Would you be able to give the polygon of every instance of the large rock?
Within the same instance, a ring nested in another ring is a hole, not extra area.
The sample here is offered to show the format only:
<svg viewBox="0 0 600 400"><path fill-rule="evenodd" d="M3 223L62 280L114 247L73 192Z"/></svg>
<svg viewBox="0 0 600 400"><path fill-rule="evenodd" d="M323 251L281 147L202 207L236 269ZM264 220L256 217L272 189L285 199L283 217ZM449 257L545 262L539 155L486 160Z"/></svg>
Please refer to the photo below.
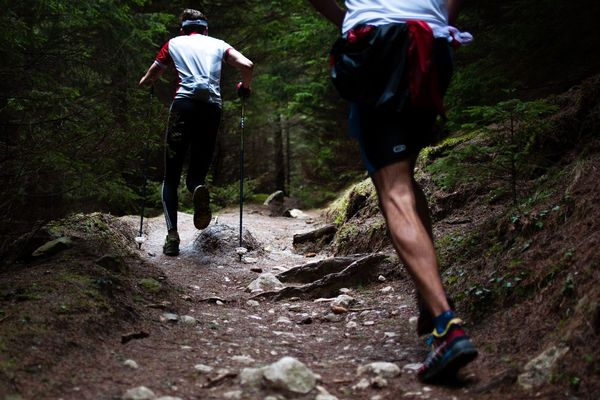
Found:
<svg viewBox="0 0 600 400"><path fill-rule="evenodd" d="M540 386L547 382L554 367L558 360L569 351L569 347L560 347L552 346L526 364L524 368L524 372L518 376L518 382L520 386L527 390L531 390Z"/></svg>
<svg viewBox="0 0 600 400"><path fill-rule="evenodd" d="M284 286L278 279L276 276L271 273L263 273L256 279L249 284L246 290L252 293L264 292L278 290L282 289Z"/></svg>
<svg viewBox="0 0 600 400"><path fill-rule="evenodd" d="M266 398L270 395L275 395L286 394L293 397L309 394L315 390L318 377L304 364L295 358L291 357L284 357L276 362L267 366L259 368L245 368L241 371L240 378L241 385L244 389L245 398ZM318 391L323 393L323 389Z"/></svg>
<svg viewBox="0 0 600 400"><path fill-rule="evenodd" d="M37 258L49 257L73 246L73 243L71 239L67 237L60 237L60 238L50 241L39 247L32 253L32 257Z"/></svg>
<svg viewBox="0 0 600 400"><path fill-rule="evenodd" d="M228 255L236 259L239 257L236 251L239 245L239 227L233 227L223 224L215 224L209 226L198 235L193 244L193 250L204 255L210 255L215 256ZM249 251L257 251L261 250L261 245L245 227L242 233L242 246Z"/></svg>
<svg viewBox="0 0 600 400"><path fill-rule="evenodd" d="M266 367L263 372L264 378L268 386L273 388L301 394L306 394L310 392L316 387L317 377L307 366L298 360L292 357L285 357Z"/></svg>

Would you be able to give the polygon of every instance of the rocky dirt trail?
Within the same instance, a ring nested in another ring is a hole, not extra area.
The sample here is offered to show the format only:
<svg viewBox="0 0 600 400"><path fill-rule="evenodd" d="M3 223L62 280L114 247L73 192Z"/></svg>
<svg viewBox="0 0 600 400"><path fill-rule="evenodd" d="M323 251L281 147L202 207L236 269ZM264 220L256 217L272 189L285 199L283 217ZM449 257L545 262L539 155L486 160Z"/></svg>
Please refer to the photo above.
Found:
<svg viewBox="0 0 600 400"><path fill-rule="evenodd" d="M148 320L140 322L139 331L149 335L112 347L107 342L103 360L98 360L92 371L79 371L88 378L85 387L79 384L65 391L65 398L154 398L139 389L141 385L150 389L156 397L171 396L183 399L381 399L432 399L471 398L478 379L476 375L477 363L463 372L461 383L453 387L423 385L415 378L414 369L426 352L425 345L416 337L414 324L416 315L413 290L409 280L402 277L380 277L378 283L349 288L347 294L357 302L346 306L349 311L333 315L330 301L302 300L295 298L279 301L256 299L244 289L262 273L275 273L328 256L324 253L310 259L293 252L292 239L294 234L312 230L321 225L315 212L302 219L271 217L264 210L252 209L245 213L244 226L259 243L261 247L246 254L242 262L233 250L238 244L208 253L199 250L198 231L194 230L190 215L180 213L181 254L177 257L165 257L161 252L164 235L163 218L149 219L146 230L149 235L139 255L160 268L163 275L156 278L170 283L181 301L176 304L159 304L149 308ZM272 369L289 368L308 381L281 382L275 377L267 385L256 368L268 366L286 357L293 357L307 368L293 364L287 367L276 364ZM229 240L237 240L238 210L219 213L207 230L231 229ZM375 362L386 362L378 373L368 372L368 365Z"/></svg>

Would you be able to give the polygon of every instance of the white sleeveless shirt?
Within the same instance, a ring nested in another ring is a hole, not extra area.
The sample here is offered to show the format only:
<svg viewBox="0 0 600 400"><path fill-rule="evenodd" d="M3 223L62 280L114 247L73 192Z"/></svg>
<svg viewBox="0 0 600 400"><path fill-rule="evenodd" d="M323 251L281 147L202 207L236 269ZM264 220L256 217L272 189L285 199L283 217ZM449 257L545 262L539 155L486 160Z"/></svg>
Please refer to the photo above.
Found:
<svg viewBox="0 0 600 400"><path fill-rule="evenodd" d="M432 29L435 37L449 37L448 26L448 21L447 0L346 0L345 3L347 11L344 20L342 28L343 35L354 26L360 23L378 26L393 23L404 22L408 20L424 20Z"/></svg>

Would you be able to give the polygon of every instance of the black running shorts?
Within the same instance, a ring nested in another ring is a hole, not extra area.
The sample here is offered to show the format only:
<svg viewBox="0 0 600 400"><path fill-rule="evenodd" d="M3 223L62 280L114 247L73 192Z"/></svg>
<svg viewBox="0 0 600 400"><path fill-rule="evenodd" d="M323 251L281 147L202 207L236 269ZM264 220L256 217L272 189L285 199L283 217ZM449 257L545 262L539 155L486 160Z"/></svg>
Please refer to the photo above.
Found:
<svg viewBox="0 0 600 400"><path fill-rule="evenodd" d="M370 174L384 166L416 156L422 148L432 144L437 136L434 127L438 112L434 109L414 107L408 99L401 109L376 109L356 103L352 103L349 120L350 134L358 140L363 161ZM441 93L445 93L451 78L453 66L452 55L452 50L446 39L441 38L434 41L433 59L436 64Z"/></svg>

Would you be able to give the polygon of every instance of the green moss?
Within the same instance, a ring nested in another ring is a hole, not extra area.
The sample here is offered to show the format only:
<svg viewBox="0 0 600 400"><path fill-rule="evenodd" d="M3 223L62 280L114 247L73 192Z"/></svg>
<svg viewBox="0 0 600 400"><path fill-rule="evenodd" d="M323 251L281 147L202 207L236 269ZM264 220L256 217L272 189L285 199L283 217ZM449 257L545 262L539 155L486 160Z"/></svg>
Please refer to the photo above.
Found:
<svg viewBox="0 0 600 400"><path fill-rule="evenodd" d="M467 133L457 136L448 137L441 142L435 146L426 147L420 152L418 162L421 164L428 164L437 158L444 156L450 150L454 148L458 145L473 139L479 134L476 130L471 132Z"/></svg>
<svg viewBox="0 0 600 400"><path fill-rule="evenodd" d="M162 285L156 280L152 278L145 278L141 280L140 280L138 284L140 288L151 293L155 293L159 292L162 288Z"/></svg>
<svg viewBox="0 0 600 400"><path fill-rule="evenodd" d="M331 203L326 211L327 218L340 227L347 220L348 208L350 203L350 199L356 196L362 196L370 198L375 197L375 189L370 178L368 178L352 186L344 192L344 194Z"/></svg>

